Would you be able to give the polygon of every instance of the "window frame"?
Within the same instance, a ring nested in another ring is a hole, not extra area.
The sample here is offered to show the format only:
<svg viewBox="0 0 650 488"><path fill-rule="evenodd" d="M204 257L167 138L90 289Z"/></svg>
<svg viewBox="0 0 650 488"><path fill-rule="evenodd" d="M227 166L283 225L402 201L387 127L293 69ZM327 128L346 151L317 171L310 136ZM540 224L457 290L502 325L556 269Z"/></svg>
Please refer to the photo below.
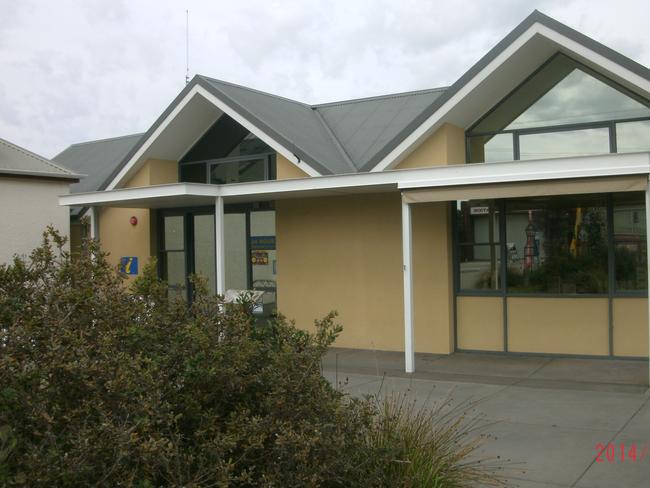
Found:
<svg viewBox="0 0 650 488"><path fill-rule="evenodd" d="M477 164L486 163L485 161L472 163L470 139L474 137L482 137L503 134L512 134L513 161L520 161L520 150L519 139L521 135L562 132L575 130L599 128L609 128L609 153L617 153L617 138L616 125L620 123L650 121L650 116L613 119L606 119L599 121L553 125L519 129L503 129L499 131L489 131L473 132L474 128L478 126L498 108L508 101L512 95L522 88L542 70L558 56L565 56L574 62L581 70L625 95L646 106L650 109L650 102L646 100L614 81L598 73L586 65L563 53L558 52L553 55L470 126L465 132L466 156L466 164Z"/></svg>
<svg viewBox="0 0 650 488"><path fill-rule="evenodd" d="M503 217L499 219L498 236L501 261L499 272L501 276L501 286L497 289L460 289L460 248L463 243L460 242L460 228L458 203L454 202L452 209L452 251L454 292L455 296L496 297L569 298L648 298L648 290L619 290L616 285L616 256L614 226L614 193L600 193L605 197L606 221L606 239L608 248L607 259L607 292L599 293L557 293L535 292L517 292L509 291L507 271L507 237L506 233L507 217L507 201L513 199L493 199L495 206ZM648 230L646 230L646 239L648 239Z"/></svg>
<svg viewBox="0 0 650 488"><path fill-rule="evenodd" d="M263 159L265 163L264 166L264 180L260 181L267 181L275 178L276 169L272 166L276 163L275 152L265 152L242 156L234 156L222 158L208 159L194 161L190 161L179 163L178 168L178 178L179 182L182 182L181 175L181 169L186 166L192 165L205 164L205 173L206 171L204 182L206 184L214 184L210 182L211 171L212 167L225 164L229 164L243 161ZM235 183L227 183L230 184L237 184Z"/></svg>

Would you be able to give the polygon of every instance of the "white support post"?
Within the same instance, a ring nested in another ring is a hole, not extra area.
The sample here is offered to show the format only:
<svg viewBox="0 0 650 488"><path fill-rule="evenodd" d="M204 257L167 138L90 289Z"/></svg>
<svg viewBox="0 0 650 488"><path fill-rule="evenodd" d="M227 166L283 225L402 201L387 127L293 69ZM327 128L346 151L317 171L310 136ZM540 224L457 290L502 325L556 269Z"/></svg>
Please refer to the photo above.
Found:
<svg viewBox="0 0 650 488"><path fill-rule="evenodd" d="M215 245L216 267L216 288L217 294L222 295L225 293L225 252L224 229L224 210L223 197L216 197L215 204Z"/></svg>
<svg viewBox="0 0 650 488"><path fill-rule="evenodd" d="M402 200L402 237L403 259L404 326L405 340L405 372L411 373L415 372L414 335L413 304L412 252L412 234L411 211L410 205Z"/></svg>
<svg viewBox="0 0 650 488"><path fill-rule="evenodd" d="M648 231L650 228L650 180L646 184L645 199L646 227L646 258L648 269L647 268L648 276L648 282L650 286L650 235L648 235ZM649 347L648 352L650 357L650 292L649 290L648 303L648 315L649 319L648 324L649 334L648 339L649 337ZM650 385L650 358L649 356L648 381Z"/></svg>
<svg viewBox="0 0 650 488"><path fill-rule="evenodd" d="M89 220L89 237L94 240L99 240L99 209L96 207L91 207L88 212Z"/></svg>

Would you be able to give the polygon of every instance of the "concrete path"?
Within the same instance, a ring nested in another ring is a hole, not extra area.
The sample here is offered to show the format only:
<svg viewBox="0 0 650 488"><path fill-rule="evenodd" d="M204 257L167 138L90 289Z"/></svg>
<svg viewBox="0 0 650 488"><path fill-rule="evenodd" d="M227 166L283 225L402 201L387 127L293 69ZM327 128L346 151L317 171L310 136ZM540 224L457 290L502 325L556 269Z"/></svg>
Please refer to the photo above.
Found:
<svg viewBox="0 0 650 488"><path fill-rule="evenodd" d="M502 356L483 354L457 354L450 356L417 355L415 375L403 373L403 354L395 353L333 349L323 362L324 376L351 395L403 393L418 402L430 404L451 398L452 402L468 404L484 418L485 432L495 437L483 446L481 454L508 460L508 475L513 485L525 488L632 488L650 487L650 394L647 388L648 361L631 361ZM598 443L615 445L613 463L608 460L606 451L598 458L596 447ZM629 452L636 445L637 461L629 460ZM625 445L625 459L621 461L621 445Z"/></svg>

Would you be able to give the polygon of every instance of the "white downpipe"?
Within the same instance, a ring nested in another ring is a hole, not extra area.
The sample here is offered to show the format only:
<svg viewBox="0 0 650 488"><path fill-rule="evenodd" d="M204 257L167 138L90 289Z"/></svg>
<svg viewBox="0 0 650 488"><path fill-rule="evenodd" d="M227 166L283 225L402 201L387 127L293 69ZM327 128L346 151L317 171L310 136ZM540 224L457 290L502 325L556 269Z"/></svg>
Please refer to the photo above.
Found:
<svg viewBox="0 0 650 488"><path fill-rule="evenodd" d="M222 295L225 293L225 252L224 229L224 208L223 197L216 197L215 202L215 245L216 267L216 288L217 294Z"/></svg>
<svg viewBox="0 0 650 488"><path fill-rule="evenodd" d="M650 235L648 235L648 230L650 230L650 179L646 187L645 198L646 226L646 250L647 254L648 278L648 283L650 283ZM648 323L649 333L649 364L648 371L649 375L648 380L650 385L650 293L649 291L648 304L648 315L649 319Z"/></svg>
<svg viewBox="0 0 650 488"><path fill-rule="evenodd" d="M410 373L415 373L414 334L413 307L412 250L412 234L411 211L410 205L402 200L402 245L403 249L404 311L405 354L405 372Z"/></svg>

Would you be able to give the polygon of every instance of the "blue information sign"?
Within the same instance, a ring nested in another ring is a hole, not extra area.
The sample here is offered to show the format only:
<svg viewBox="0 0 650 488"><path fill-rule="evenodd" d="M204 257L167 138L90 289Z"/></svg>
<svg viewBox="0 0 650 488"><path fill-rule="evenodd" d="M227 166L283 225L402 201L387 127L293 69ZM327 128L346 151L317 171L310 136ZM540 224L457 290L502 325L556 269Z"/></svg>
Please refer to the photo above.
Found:
<svg viewBox="0 0 650 488"><path fill-rule="evenodd" d="M124 273L128 275L138 275L138 257L130 257L126 256L120 258L120 272Z"/></svg>
<svg viewBox="0 0 650 488"><path fill-rule="evenodd" d="M275 236L250 236L250 246L251 250L275 250L276 246L276 240Z"/></svg>

